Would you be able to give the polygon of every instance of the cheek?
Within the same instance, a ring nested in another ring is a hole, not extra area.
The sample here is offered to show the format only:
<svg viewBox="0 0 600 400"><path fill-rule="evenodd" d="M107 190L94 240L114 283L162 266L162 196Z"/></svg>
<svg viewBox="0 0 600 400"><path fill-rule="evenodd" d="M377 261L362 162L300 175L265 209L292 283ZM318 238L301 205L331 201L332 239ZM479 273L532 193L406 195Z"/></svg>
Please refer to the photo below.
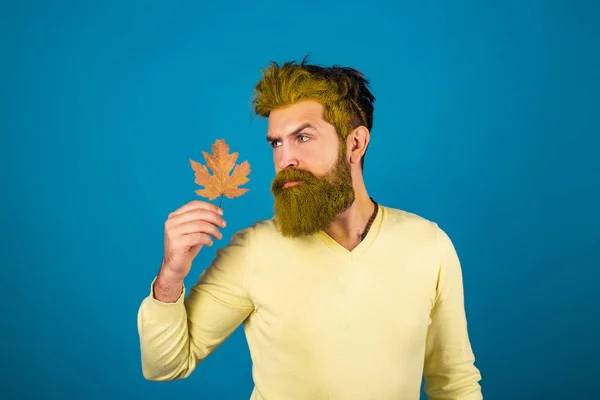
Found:
<svg viewBox="0 0 600 400"><path fill-rule="evenodd" d="M315 149L309 153L307 152L300 161L302 163L303 161L305 165L315 173L321 175L326 173L331 170L335 163L338 157L337 153L333 154L332 150L328 151L324 148Z"/></svg>

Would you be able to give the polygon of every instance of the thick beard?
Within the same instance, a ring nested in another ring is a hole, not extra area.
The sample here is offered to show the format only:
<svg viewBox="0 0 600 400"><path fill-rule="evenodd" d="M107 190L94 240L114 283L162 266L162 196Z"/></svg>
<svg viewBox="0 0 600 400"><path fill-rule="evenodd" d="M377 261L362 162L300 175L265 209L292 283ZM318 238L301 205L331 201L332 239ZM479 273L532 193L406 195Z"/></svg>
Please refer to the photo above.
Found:
<svg viewBox="0 0 600 400"><path fill-rule="evenodd" d="M297 237L313 234L325 228L341 213L350 207L354 201L355 195L351 176L350 165L342 152L331 172L326 177L316 177L307 171L297 170L283 170L273 181L271 189L275 199L274 207L275 215L274 219L281 234L286 237ZM282 184L289 181L300 181L303 183L283 189Z"/></svg>

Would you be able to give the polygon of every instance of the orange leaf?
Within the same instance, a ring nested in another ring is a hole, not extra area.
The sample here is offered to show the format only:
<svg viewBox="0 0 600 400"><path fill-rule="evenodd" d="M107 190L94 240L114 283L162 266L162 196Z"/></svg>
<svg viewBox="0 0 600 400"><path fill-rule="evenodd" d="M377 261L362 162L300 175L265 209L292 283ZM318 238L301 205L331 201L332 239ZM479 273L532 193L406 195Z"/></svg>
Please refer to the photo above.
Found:
<svg viewBox="0 0 600 400"><path fill-rule="evenodd" d="M250 189L237 187L249 181L247 176L250 172L250 166L247 160L239 165L235 165L238 156L237 152L229 154L230 150L224 139L217 139L212 146L213 155L202 151L207 165L212 171L213 175L209 174L207 167L197 162L190 159L191 166L195 173L195 183L206 188L200 190L196 190L195 193L200 196L212 200L221 195L231 198L238 197L247 192ZM232 168L233 172L230 176Z"/></svg>

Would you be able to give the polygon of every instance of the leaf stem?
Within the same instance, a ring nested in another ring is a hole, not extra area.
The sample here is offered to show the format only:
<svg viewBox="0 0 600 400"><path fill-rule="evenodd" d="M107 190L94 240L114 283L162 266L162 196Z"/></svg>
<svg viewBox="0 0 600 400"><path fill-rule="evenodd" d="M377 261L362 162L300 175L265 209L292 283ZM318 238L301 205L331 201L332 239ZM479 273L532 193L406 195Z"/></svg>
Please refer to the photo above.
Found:
<svg viewBox="0 0 600 400"><path fill-rule="evenodd" d="M221 194L220 203L219 204L219 208L221 208L221 206L223 198L223 194Z"/></svg>

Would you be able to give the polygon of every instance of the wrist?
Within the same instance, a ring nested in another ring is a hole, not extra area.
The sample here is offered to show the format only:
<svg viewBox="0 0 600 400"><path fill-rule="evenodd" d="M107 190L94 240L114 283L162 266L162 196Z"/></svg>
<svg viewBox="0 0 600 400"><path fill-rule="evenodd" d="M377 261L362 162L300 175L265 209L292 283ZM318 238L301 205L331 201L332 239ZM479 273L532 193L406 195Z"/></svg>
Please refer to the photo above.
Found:
<svg viewBox="0 0 600 400"><path fill-rule="evenodd" d="M164 263L160 269L157 275L157 281L160 281L161 286L175 286L183 283L184 279L185 278L176 273L166 265Z"/></svg>
<svg viewBox="0 0 600 400"><path fill-rule="evenodd" d="M161 269L154 283L153 292L154 290L154 298L162 302L175 303L181 296L183 290L184 280L168 272Z"/></svg>

